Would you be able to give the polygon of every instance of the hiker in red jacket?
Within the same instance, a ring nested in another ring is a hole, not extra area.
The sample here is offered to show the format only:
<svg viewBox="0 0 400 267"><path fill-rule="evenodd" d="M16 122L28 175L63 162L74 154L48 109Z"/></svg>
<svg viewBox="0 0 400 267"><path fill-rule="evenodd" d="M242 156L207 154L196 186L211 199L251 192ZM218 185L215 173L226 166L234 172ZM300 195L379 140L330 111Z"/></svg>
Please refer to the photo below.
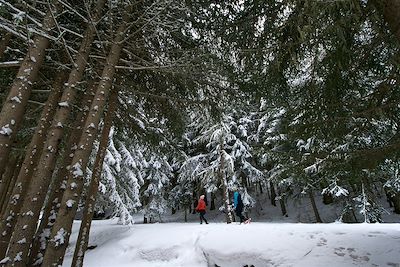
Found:
<svg viewBox="0 0 400 267"><path fill-rule="evenodd" d="M206 213L206 204L204 198L206 197L203 195L201 195L197 206L195 210L200 213L200 224L202 224L204 220L207 225L208 223L204 216Z"/></svg>

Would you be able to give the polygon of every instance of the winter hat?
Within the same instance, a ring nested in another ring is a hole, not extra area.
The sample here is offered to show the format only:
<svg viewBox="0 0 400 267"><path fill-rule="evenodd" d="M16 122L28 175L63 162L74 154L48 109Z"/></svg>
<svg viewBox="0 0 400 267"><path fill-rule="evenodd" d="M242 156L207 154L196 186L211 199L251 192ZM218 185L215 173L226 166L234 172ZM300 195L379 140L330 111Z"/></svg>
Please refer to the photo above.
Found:
<svg viewBox="0 0 400 267"><path fill-rule="evenodd" d="M201 195L200 198L200 199L204 199L205 197L205 195Z"/></svg>

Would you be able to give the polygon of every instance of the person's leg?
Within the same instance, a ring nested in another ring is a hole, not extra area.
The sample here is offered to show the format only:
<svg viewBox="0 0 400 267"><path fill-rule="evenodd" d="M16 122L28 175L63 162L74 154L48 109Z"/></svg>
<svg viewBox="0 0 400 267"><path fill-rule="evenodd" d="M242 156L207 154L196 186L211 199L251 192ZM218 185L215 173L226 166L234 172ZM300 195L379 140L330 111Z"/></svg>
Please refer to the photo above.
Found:
<svg viewBox="0 0 400 267"><path fill-rule="evenodd" d="M208 222L204 216L206 213L205 211L203 214L203 220L204 220L207 225L208 223Z"/></svg>
<svg viewBox="0 0 400 267"><path fill-rule="evenodd" d="M240 223L244 222L243 218L244 218L241 211L239 209L238 211L237 209L236 214L240 219Z"/></svg>
<svg viewBox="0 0 400 267"><path fill-rule="evenodd" d="M201 211L203 212L200 212L201 223L202 223L203 219L205 223L208 224L208 223L205 217L204 218L205 212L206 211Z"/></svg>
<svg viewBox="0 0 400 267"><path fill-rule="evenodd" d="M204 223L203 222L203 217L202 212L199 212L200 220L200 224Z"/></svg>

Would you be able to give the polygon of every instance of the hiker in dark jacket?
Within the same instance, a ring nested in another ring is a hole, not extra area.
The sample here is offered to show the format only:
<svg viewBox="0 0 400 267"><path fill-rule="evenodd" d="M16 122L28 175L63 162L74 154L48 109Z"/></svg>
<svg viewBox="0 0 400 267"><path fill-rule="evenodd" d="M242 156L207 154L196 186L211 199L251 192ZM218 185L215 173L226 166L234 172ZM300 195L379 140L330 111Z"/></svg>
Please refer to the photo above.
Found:
<svg viewBox="0 0 400 267"><path fill-rule="evenodd" d="M234 205L234 209L236 214L240 219L240 223L244 222L248 220L243 214L243 210L244 206L242 201L240 193L237 191L235 191L234 194L234 199L233 203Z"/></svg>
<svg viewBox="0 0 400 267"><path fill-rule="evenodd" d="M204 199L206 197L203 195L201 195L197 206L195 210L200 213L200 224L202 224L204 219L204 221L207 225L208 223L204 216L206 213L206 203Z"/></svg>

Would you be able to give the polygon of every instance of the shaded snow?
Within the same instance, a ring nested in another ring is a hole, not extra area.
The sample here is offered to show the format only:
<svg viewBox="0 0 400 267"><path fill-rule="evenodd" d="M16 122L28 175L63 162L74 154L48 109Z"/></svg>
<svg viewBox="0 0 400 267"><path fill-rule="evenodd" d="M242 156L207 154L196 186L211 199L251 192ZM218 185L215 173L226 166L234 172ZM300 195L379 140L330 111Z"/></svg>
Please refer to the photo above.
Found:
<svg viewBox="0 0 400 267"><path fill-rule="evenodd" d="M138 224L131 226L116 225L116 220L93 221L89 245L97 245L97 248L88 251L85 257L84 266L116 266L134 266L138 267L175 266L205 267L217 265L223 267L241 267L245 265L264 266L325 266L400 266L400 229L398 224L343 224L339 223L321 224L279 223L255 223L238 225L238 223L227 224L219 222L211 222L207 225L201 225L197 223L182 223ZM70 246L63 266L70 266L71 260L79 223L75 222Z"/></svg>

